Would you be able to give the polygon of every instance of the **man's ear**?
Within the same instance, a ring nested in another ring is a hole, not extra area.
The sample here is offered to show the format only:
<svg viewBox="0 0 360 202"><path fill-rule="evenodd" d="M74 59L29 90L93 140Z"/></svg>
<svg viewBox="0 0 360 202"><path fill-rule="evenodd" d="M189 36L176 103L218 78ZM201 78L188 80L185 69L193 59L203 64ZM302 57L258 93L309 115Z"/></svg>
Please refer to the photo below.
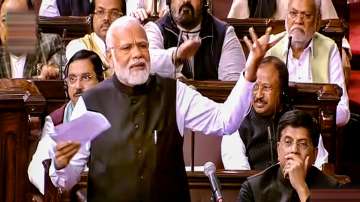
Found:
<svg viewBox="0 0 360 202"><path fill-rule="evenodd" d="M111 50L107 50L109 51L106 51L106 59L111 69L112 68L114 67L113 63Z"/></svg>

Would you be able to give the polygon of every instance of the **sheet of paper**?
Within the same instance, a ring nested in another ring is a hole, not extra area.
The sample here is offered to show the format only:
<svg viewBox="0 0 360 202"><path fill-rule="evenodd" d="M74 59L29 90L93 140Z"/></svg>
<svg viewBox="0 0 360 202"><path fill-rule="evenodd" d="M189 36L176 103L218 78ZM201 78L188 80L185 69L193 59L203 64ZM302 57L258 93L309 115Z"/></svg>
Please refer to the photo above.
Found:
<svg viewBox="0 0 360 202"><path fill-rule="evenodd" d="M83 115L67 123L61 124L55 127L55 134L51 136L56 142L65 141L76 141L82 144L93 139L99 135L104 131L110 128L111 126L108 120L100 113L90 111L86 111Z"/></svg>

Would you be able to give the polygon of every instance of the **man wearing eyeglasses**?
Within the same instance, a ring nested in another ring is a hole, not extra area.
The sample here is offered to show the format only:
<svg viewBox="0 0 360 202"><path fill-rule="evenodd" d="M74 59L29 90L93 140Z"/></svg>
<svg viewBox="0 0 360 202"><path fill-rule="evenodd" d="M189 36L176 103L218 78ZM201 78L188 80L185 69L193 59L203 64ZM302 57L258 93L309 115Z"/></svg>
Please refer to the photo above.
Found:
<svg viewBox="0 0 360 202"><path fill-rule="evenodd" d="M93 32L84 36L84 37L70 41L66 48L66 57L67 59L71 58L73 54L82 49L91 50L95 52L99 55L102 60L104 66L105 72L105 77L107 78L112 75L113 71L109 66L106 60L106 52L105 37L108 29L112 22L116 19L124 15L126 11L126 5L124 0L95 0L91 2L90 9L92 13L90 17L91 21L91 25Z"/></svg>
<svg viewBox="0 0 360 202"><path fill-rule="evenodd" d="M346 124L350 118L349 103L344 77L342 62L338 48L335 42L331 39L317 32L321 18L320 13L321 0L289 0L287 15L285 21L286 32L278 34L286 36L282 40L269 50L267 54L278 57L285 62L288 61L287 65L289 72L289 81L295 82L312 83L331 83L339 85L342 89L342 96L337 106L336 115L336 123L338 126L342 126ZM289 37L292 37L290 48L289 48Z"/></svg>
<svg viewBox="0 0 360 202"><path fill-rule="evenodd" d="M318 150L316 146L319 140L319 125L316 120L309 114L300 110L293 110L283 114L279 121L277 132L278 141L277 144L277 150L279 163L270 167L258 174L250 177L242 184L239 197L239 201L244 202L279 201L299 201L304 202L310 200L310 189L316 189L337 188L339 185L336 180L326 175L313 166Z"/></svg>
<svg viewBox="0 0 360 202"><path fill-rule="evenodd" d="M42 162L47 159L49 159L56 154L52 153L50 148L57 144L50 138L51 134L55 132L54 127L59 124L69 122L74 107L78 99L82 94L84 92L92 88L104 79L103 74L102 64L101 60L97 54L91 51L85 50L81 50L74 54L74 55L68 62L65 69L65 80L67 88L66 92L70 99L69 102L53 112L48 116L46 118L43 130L42 131L42 137L38 144L37 149L33 156L28 169L28 175L30 180L39 190L44 195L44 168ZM80 145L73 145L74 149L78 148Z"/></svg>
<svg viewBox="0 0 360 202"><path fill-rule="evenodd" d="M237 80L245 66L246 60L240 43L236 35L233 27L218 19L210 14L207 9L207 4L206 0L168 0L167 3L170 9L168 13L155 22L148 22L145 27L149 40L149 44L152 62L152 68L157 72L165 76L176 77L199 80Z"/></svg>

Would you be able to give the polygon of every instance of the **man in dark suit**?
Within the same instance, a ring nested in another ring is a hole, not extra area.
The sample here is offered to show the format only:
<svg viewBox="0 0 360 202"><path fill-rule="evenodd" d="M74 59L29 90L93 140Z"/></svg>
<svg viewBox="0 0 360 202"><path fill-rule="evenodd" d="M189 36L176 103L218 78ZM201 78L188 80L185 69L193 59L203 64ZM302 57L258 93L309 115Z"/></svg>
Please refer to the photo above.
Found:
<svg viewBox="0 0 360 202"><path fill-rule="evenodd" d="M310 200L310 188L335 188L339 186L335 179L331 178L320 171L316 167L312 166L315 160L317 153L317 147L319 139L319 126L316 120L309 114L300 110L293 110L287 112L280 118L277 131L278 140L277 145L277 150L279 163L268 168L259 174L248 178L242 185L240 192L240 201L300 201L302 202Z"/></svg>
<svg viewBox="0 0 360 202"><path fill-rule="evenodd" d="M14 12L19 13L33 11L33 7L30 1L22 0L17 1L5 0L1 5L0 17L1 15L0 28L1 47L0 50L0 78L29 78L50 79L59 77L59 66L62 64L61 59L62 58L60 52L62 44L59 36L54 34L46 34L40 33L36 36L37 40L34 51L28 52L24 50L18 51L10 51L8 28L8 13Z"/></svg>

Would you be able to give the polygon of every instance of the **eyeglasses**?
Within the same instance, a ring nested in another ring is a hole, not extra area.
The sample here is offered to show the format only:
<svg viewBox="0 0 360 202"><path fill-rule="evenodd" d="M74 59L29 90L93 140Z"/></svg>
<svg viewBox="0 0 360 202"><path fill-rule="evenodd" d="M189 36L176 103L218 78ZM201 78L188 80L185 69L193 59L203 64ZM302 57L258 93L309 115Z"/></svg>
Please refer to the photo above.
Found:
<svg viewBox="0 0 360 202"><path fill-rule="evenodd" d="M97 76L94 76L90 74L85 74L77 75L71 74L73 75L69 75L66 79L66 80L70 85L74 85L78 80L80 81L87 82L91 81Z"/></svg>
<svg viewBox="0 0 360 202"><path fill-rule="evenodd" d="M308 21L312 20L314 16L315 15L311 12L300 12L296 10L292 10L291 11L290 10L288 14L292 19L296 19L299 15L302 19L304 19Z"/></svg>
<svg viewBox="0 0 360 202"><path fill-rule="evenodd" d="M101 18L104 18L106 16L110 16L111 19L114 20L124 15L121 11L115 10L108 10L110 11L102 10L96 10L94 13L94 15L96 15Z"/></svg>
<svg viewBox="0 0 360 202"><path fill-rule="evenodd" d="M293 147L294 144L296 144L297 148L303 151L308 149L311 145L310 143L305 140L303 140L295 141L289 138L285 138L284 140L280 141L283 146L285 146L285 148L289 148Z"/></svg>
<svg viewBox="0 0 360 202"><path fill-rule="evenodd" d="M257 93L261 88L262 92L266 93L270 93L272 90L273 89L271 85L267 84L261 85L256 83L253 88L253 93Z"/></svg>

